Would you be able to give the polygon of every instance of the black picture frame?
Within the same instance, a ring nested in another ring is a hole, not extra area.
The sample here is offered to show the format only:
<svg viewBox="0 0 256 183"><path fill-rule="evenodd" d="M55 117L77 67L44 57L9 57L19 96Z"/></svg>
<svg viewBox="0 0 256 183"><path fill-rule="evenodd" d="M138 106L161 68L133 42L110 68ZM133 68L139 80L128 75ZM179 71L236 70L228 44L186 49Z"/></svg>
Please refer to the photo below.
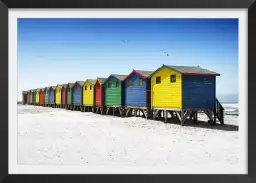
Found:
<svg viewBox="0 0 256 183"><path fill-rule="evenodd" d="M83 0L74 0L70 1L58 0L46 0L42 1L36 0L3 0L0 3L0 65L1 90L0 101L1 106L0 114L1 118L0 123L0 182L24 182L29 183L42 182L46 183L54 182L52 183L60 182L64 183L69 182L108 182L147 182L186 182L207 183L220 182L243 183L256 182L256 167L255 154L256 154L254 141L256 133L254 133L255 127L255 123L252 115L248 116L248 175L9 175L8 172L8 93L8 8L244 8L248 9L248 98L249 96L249 83L251 83L250 91L251 96L247 103L250 104L250 111L253 111L255 99L255 92L253 78L255 72L251 71L256 67L252 67L253 59L255 62L256 42L256 5L255 0L214 0L210 1L202 0L177 0L173 1L163 0L159 0L155 1L151 0L146 1L140 0L131 0L127 1L113 0L108 1L102 0L93 0L89 1ZM249 67L249 59L251 62L251 67ZM248 106L248 115L249 113L249 105ZM249 73L250 68L251 69L250 76ZM249 118L251 122L249 124Z"/></svg>

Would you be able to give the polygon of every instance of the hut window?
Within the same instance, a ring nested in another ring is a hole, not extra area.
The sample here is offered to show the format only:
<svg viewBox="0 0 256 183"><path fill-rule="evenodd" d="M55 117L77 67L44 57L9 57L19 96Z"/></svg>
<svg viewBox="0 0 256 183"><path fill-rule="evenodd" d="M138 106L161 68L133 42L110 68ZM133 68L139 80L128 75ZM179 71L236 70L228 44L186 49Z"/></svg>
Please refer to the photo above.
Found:
<svg viewBox="0 0 256 183"><path fill-rule="evenodd" d="M68 88L68 92L70 92L70 88Z"/></svg>
<svg viewBox="0 0 256 183"><path fill-rule="evenodd" d="M97 87L100 88L100 84L98 84Z"/></svg>
<svg viewBox="0 0 256 183"><path fill-rule="evenodd" d="M132 80L128 80L128 86L131 86L132 84Z"/></svg>
<svg viewBox="0 0 256 183"><path fill-rule="evenodd" d="M117 80L116 82L116 87L120 86L119 85L119 82Z"/></svg>
<svg viewBox="0 0 256 183"><path fill-rule="evenodd" d="M156 84L160 84L161 82L161 77L159 76L157 77L156 78Z"/></svg>
<svg viewBox="0 0 256 183"><path fill-rule="evenodd" d="M171 75L170 78L170 82L173 82L171 83L176 82L176 75Z"/></svg>
<svg viewBox="0 0 256 183"><path fill-rule="evenodd" d="M140 86L142 86L143 82L143 80L141 79L139 79L138 84Z"/></svg>
<svg viewBox="0 0 256 183"><path fill-rule="evenodd" d="M85 90L87 90L87 86L85 86Z"/></svg>
<svg viewBox="0 0 256 183"><path fill-rule="evenodd" d="M109 81L108 86L108 88L111 88L111 83Z"/></svg>
<svg viewBox="0 0 256 183"><path fill-rule="evenodd" d="M90 85L90 90L92 90L92 85Z"/></svg>

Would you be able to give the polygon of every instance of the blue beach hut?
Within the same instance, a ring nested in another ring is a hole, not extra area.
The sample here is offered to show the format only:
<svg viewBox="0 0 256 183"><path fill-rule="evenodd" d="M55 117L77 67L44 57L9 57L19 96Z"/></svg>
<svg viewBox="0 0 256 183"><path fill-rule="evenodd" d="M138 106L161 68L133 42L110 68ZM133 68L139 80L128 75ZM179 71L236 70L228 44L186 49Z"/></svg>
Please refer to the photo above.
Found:
<svg viewBox="0 0 256 183"><path fill-rule="evenodd" d="M140 109L145 116L146 117L148 117L149 109L150 111L151 101L151 88L150 79L147 78L153 73L153 71L135 70L133 70L124 80L124 86L125 90L124 99L124 105L126 106L127 110L132 109ZM145 109L147 110L145 112L144 108Z"/></svg>

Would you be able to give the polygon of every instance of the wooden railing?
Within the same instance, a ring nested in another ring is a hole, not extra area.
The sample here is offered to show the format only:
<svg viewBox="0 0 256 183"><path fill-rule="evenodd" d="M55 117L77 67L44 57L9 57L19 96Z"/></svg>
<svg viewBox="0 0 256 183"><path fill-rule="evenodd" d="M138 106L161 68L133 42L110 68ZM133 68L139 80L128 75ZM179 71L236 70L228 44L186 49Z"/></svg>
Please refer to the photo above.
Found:
<svg viewBox="0 0 256 183"><path fill-rule="evenodd" d="M216 116L222 125L223 123L224 125L224 109L220 102L219 102L217 98L216 99L216 111L215 109Z"/></svg>

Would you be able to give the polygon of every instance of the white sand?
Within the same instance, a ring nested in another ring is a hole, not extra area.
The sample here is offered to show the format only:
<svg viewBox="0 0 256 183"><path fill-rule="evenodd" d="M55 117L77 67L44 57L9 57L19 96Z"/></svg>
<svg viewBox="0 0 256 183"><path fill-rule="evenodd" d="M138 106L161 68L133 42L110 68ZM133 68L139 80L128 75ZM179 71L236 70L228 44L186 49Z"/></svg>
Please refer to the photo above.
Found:
<svg viewBox="0 0 256 183"><path fill-rule="evenodd" d="M148 120L138 117L122 118L110 116L105 116L91 113L41 107L19 105L18 110L18 164L46 164L50 165L55 164L77 165L81 164L94 165L138 165L142 166L155 165L184 165L203 164L224 165L237 164L239 159L238 126L238 116L226 116L225 123L230 125L218 125L212 126L207 123L201 123L197 125L190 123L183 127L176 123L170 123L166 124L161 121ZM207 120L205 116L199 114L199 120Z"/></svg>

